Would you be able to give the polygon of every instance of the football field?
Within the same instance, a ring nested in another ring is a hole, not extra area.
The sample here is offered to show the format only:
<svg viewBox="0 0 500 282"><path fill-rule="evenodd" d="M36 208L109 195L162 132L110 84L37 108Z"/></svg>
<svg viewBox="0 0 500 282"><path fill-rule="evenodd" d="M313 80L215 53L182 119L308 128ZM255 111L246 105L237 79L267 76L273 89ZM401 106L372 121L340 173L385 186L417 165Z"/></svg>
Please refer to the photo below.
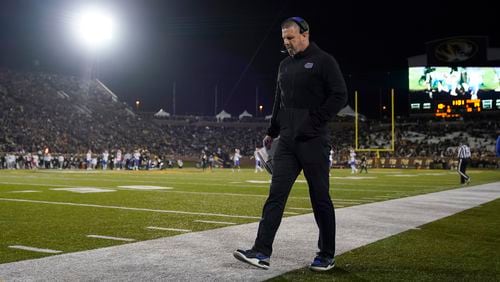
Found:
<svg viewBox="0 0 500 282"><path fill-rule="evenodd" d="M2 231L0 235L0 263L4 263L53 255L100 248L110 246L253 222L257 222L269 188L270 176L264 173L254 173L252 169L235 172L228 170L203 171L196 169L176 169L161 171L61 171L53 170L25 171L0 171L0 225ZM331 194L336 208L340 208L434 192L460 187L458 174L454 171L440 170L410 170L385 169L381 170L370 170L368 174L351 175L350 170L331 170ZM293 188L285 210L285 216L292 216L311 212L306 180L300 175ZM500 181L500 172L496 170L471 170L470 174L472 179L471 185Z"/></svg>

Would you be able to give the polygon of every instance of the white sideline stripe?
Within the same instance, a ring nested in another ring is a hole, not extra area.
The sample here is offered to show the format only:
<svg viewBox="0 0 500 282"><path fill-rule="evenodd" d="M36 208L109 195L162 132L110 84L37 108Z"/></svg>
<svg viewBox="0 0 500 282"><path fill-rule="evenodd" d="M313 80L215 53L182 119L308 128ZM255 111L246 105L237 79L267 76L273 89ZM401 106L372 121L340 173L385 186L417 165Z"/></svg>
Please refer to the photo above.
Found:
<svg viewBox="0 0 500 282"><path fill-rule="evenodd" d="M18 191L11 191L7 193L33 193L40 192L42 191L30 190L22 190Z"/></svg>
<svg viewBox="0 0 500 282"><path fill-rule="evenodd" d="M49 249L45 249L33 247L18 245L14 245L12 246L7 246L10 248L14 249L18 249L30 251L36 252L47 253L51 253L55 254L58 253L62 253L63 251Z"/></svg>
<svg viewBox="0 0 500 282"><path fill-rule="evenodd" d="M0 201L24 202L33 203L51 204L58 205L78 206L83 207L105 208L112 209L128 210L137 211L143 211L163 213L183 214L188 215L194 215L213 216L235 218L258 219L261 217L238 215L232 215L211 213L191 212L183 211L165 210L161 210L142 208L137 208L114 206L108 206L92 204L84 204L64 202L54 202L35 200L18 199L4 198L0 198Z"/></svg>
<svg viewBox="0 0 500 282"><path fill-rule="evenodd" d="M294 215L298 215L300 213L293 212L289 212L285 211L284 214Z"/></svg>
<svg viewBox="0 0 500 282"><path fill-rule="evenodd" d="M85 236L91 238L106 239L120 241L125 241L129 242L136 241L135 239L127 238L113 237L109 236L97 235L87 235Z"/></svg>
<svg viewBox="0 0 500 282"><path fill-rule="evenodd" d="M301 210L310 211L313 209L311 208L300 208L294 207L290 207L287 209L296 210Z"/></svg>
<svg viewBox="0 0 500 282"><path fill-rule="evenodd" d="M216 221L200 220L194 220L194 222L207 223L218 224L233 225L237 223L232 222L228 222Z"/></svg>
<svg viewBox="0 0 500 282"><path fill-rule="evenodd" d="M190 232L193 230L183 229L170 228L160 227L150 226L145 228L148 228L146 229L156 230L169 231L186 232Z"/></svg>

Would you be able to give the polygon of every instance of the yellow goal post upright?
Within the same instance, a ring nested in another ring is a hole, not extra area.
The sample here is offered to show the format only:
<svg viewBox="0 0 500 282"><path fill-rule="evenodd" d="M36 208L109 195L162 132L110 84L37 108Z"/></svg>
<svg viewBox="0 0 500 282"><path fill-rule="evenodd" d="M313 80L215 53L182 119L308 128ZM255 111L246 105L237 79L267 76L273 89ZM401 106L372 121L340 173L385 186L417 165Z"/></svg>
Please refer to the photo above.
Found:
<svg viewBox="0 0 500 282"><path fill-rule="evenodd" d="M395 148L395 130L394 107L394 89L391 89L391 148L387 149L379 148L365 148L361 149L359 148L358 129L359 129L358 124L359 117L358 114L358 91L355 91L355 151L360 152L376 152L377 163L380 157L380 152L394 152Z"/></svg>

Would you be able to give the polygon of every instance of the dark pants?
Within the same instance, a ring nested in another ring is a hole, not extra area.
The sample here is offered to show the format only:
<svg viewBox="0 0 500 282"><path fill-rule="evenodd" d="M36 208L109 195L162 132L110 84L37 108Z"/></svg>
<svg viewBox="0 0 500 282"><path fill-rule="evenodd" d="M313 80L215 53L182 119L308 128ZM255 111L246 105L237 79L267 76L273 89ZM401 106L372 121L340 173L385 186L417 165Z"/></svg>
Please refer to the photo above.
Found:
<svg viewBox="0 0 500 282"><path fill-rule="evenodd" d="M260 222L256 240L253 249L269 256L272 254L272 246L276 233L281 222L287 199L294 183L301 170L303 170L309 187L309 193L316 222L319 228L319 235L318 246L320 251L318 254L323 256L334 257L335 249L335 217L334 208L329 193L329 146L326 138L318 137L305 141L299 142L281 137L278 144L273 160L273 172L271 185L269 195L263 208L262 218Z"/></svg>
<svg viewBox="0 0 500 282"><path fill-rule="evenodd" d="M459 161L458 168L458 172L460 175L460 180L461 184L464 184L470 177L466 174L466 170L468 163L468 159L464 158L461 158Z"/></svg>

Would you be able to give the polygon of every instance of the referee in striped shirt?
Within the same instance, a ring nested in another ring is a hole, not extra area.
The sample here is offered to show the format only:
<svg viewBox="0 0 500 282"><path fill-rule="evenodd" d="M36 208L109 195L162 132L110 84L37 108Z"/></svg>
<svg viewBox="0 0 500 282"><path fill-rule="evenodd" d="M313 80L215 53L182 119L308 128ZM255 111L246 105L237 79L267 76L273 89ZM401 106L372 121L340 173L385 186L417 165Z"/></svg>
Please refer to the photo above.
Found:
<svg viewBox="0 0 500 282"><path fill-rule="evenodd" d="M470 180L470 178L466 173L466 169L469 162L471 155L470 147L465 144L463 144L459 146L458 151L459 164L458 165L458 173L460 174L460 178L461 184L469 184Z"/></svg>

